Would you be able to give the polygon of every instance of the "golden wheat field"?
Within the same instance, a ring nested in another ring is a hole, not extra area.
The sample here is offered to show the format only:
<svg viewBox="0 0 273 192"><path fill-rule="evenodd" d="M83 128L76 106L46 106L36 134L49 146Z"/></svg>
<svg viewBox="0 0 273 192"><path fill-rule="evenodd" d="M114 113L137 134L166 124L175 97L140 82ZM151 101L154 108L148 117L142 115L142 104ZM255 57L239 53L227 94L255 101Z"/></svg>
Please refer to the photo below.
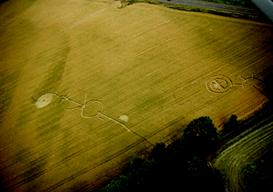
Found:
<svg viewBox="0 0 273 192"><path fill-rule="evenodd" d="M157 142L167 142L177 134L182 133L181 129L194 118L205 115L211 117L217 126L221 125L232 113L244 119L268 100L261 92L260 72L266 69L273 60L273 29L271 25L198 13L178 11L154 5L136 4L121 8L119 1L107 0L11 0L0 5L0 98L1 102L0 117L0 167L2 176L10 191L67 191L74 187L86 185L91 189L115 175L130 157L149 149Z"/></svg>

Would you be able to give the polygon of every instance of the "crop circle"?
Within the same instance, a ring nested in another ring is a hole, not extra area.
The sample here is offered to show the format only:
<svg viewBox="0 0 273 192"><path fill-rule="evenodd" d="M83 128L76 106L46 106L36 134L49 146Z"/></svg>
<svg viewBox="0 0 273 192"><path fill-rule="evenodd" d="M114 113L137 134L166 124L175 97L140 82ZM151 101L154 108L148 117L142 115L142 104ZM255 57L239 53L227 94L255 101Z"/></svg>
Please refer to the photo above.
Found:
<svg viewBox="0 0 273 192"><path fill-rule="evenodd" d="M37 101L36 100L35 105L37 108L41 108L45 107L51 103L53 99L54 95L55 94L49 93L47 93L39 97Z"/></svg>
<svg viewBox="0 0 273 192"><path fill-rule="evenodd" d="M212 77L207 81L206 85L207 89L209 92L218 93L224 93L228 91L232 88L232 83L231 79L223 75L217 75Z"/></svg>

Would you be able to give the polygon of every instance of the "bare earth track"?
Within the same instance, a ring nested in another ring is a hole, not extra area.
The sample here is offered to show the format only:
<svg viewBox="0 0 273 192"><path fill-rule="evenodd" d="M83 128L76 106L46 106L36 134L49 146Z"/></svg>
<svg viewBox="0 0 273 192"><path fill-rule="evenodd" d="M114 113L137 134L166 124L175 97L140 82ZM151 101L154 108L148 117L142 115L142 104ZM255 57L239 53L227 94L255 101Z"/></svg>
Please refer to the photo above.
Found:
<svg viewBox="0 0 273 192"><path fill-rule="evenodd" d="M231 114L235 114L243 119L261 107L268 100L259 90L259 83L252 78L253 74L266 69L273 59L273 38L272 25L203 14L178 11L159 6L138 3L119 10L120 2L109 0L58 0L36 1L14 0L1 4L0 9L0 100L0 170L10 191L67 191L74 186L85 185L92 189L116 174L129 157L149 149L157 142L169 142L177 133L181 133L181 128L194 118L205 115L211 116L218 126Z"/></svg>

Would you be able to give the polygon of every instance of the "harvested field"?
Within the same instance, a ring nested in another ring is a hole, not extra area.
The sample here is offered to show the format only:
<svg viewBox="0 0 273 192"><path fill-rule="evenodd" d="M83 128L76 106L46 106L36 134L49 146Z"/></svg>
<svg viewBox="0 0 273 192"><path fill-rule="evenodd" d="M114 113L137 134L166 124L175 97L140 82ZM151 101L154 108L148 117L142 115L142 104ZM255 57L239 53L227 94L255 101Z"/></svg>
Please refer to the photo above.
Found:
<svg viewBox="0 0 273 192"><path fill-rule="evenodd" d="M154 5L138 4L119 9L119 2L110 0L58 0L36 1L12 0L0 5L0 84L1 88L0 129L0 170L10 191L63 191L80 186L95 187L119 171L128 158L144 150L149 150L154 143L164 141L168 142L174 135L181 132L181 128L194 118L205 115L210 116L218 126L232 114L245 118L268 100L261 92L262 85L255 80L261 78L259 72L269 67L273 59L273 29L271 25L198 13L183 12Z"/></svg>
<svg viewBox="0 0 273 192"><path fill-rule="evenodd" d="M270 118L266 119L262 122L251 128L258 129L247 134L243 133L236 137L241 137L241 135L246 135L220 153L215 160L215 166L225 175L226 181L226 186L227 184L226 190L232 192L236 192L245 191L244 188L243 173L243 169L247 164L255 161L262 157L266 152L270 151L273 145L273 130L272 115ZM235 137L234 140L238 140Z"/></svg>

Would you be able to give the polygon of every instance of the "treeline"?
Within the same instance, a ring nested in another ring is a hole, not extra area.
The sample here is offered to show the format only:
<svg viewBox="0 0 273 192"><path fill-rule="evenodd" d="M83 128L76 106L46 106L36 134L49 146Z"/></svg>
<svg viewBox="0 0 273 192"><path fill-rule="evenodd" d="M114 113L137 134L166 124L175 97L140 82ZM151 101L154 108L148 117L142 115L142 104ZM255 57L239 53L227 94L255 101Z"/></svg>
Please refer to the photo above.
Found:
<svg viewBox="0 0 273 192"><path fill-rule="evenodd" d="M163 143L156 144L147 158L135 158L131 160L121 175L115 178L98 192L125 192L154 191L192 191L203 191L220 192L224 191L224 184L223 179L219 171L217 170L209 163L208 158L217 148L219 140L219 136L214 125L212 120L208 117L201 117L190 122L184 131L183 137L175 141L171 144L167 146Z"/></svg>

